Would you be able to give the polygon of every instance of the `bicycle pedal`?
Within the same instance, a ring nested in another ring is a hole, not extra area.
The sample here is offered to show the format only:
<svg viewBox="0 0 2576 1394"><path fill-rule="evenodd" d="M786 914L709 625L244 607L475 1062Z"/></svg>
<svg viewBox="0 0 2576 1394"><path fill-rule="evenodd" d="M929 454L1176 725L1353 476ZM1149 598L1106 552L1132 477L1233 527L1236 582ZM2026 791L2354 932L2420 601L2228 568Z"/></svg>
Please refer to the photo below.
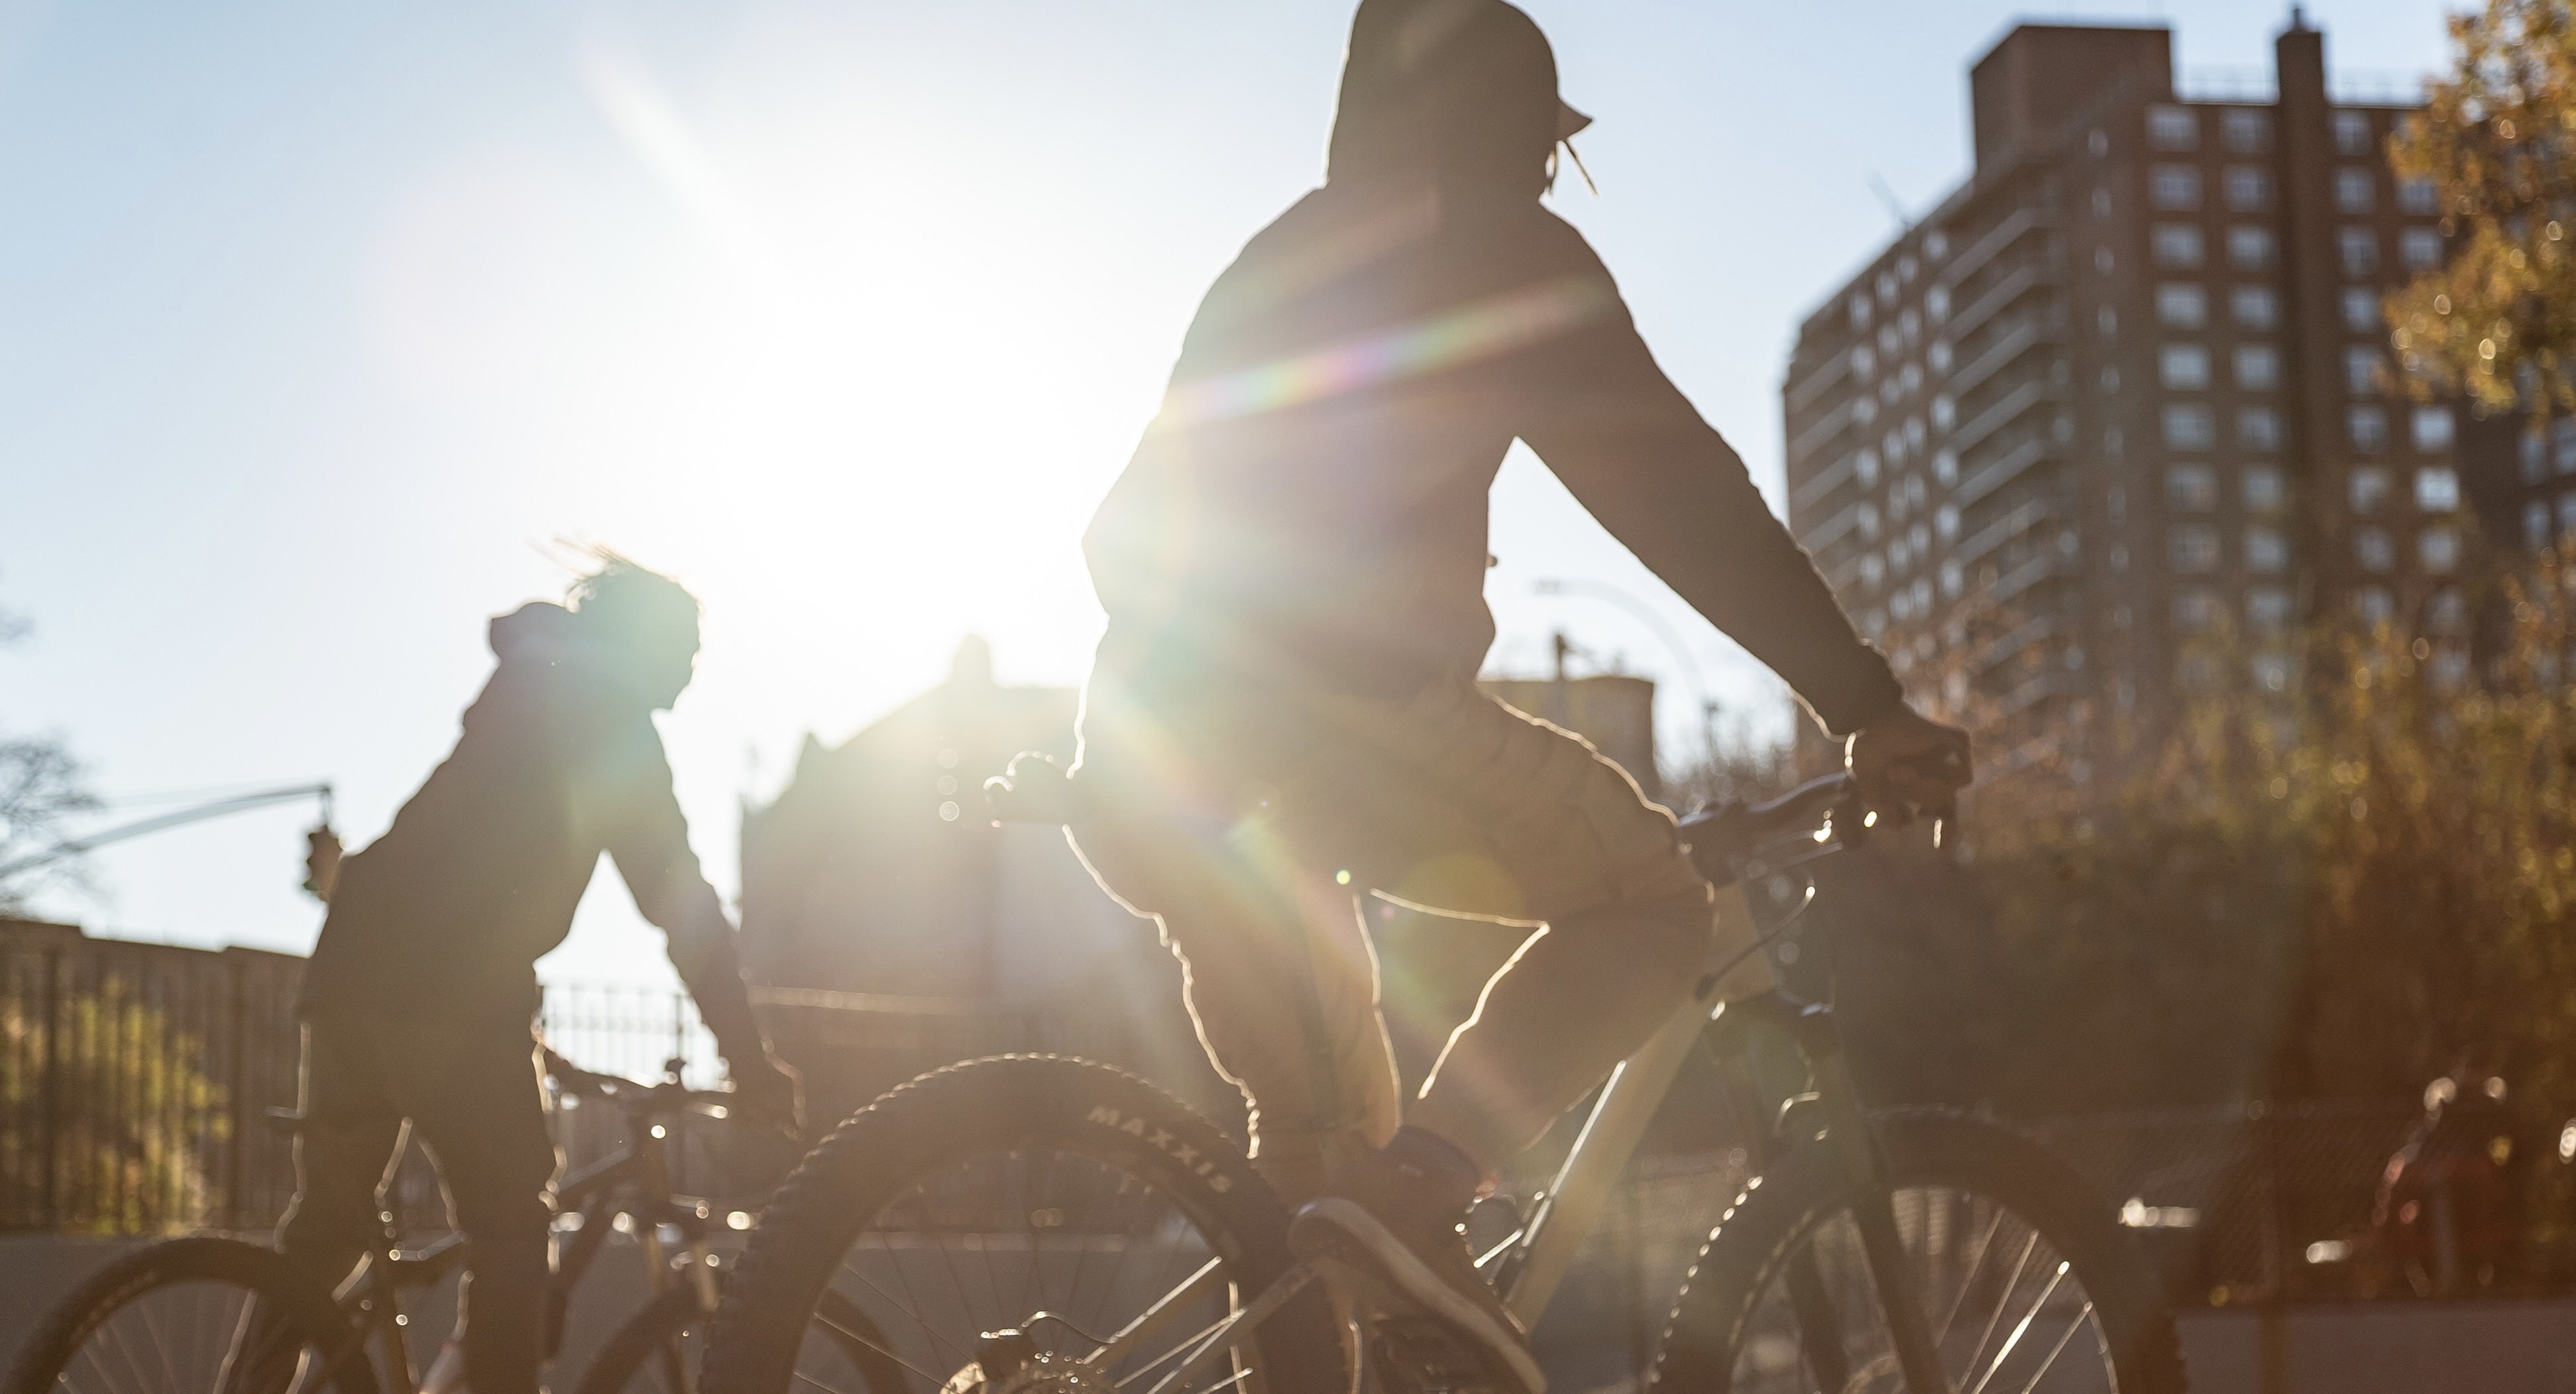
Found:
<svg viewBox="0 0 2576 1394"><path fill-rule="evenodd" d="M1373 1325L1369 1346L1371 1362L1383 1386L1394 1394L1495 1394L1497 1386L1479 1354L1443 1323L1425 1315L1381 1316Z"/></svg>

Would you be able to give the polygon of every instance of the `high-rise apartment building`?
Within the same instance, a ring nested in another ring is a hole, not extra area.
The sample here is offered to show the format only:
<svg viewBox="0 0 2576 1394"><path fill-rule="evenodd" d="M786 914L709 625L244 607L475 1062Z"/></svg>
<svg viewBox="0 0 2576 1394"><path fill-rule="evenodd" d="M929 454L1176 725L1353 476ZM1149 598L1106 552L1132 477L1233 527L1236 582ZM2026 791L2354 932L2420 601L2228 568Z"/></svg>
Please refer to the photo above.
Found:
<svg viewBox="0 0 2576 1394"><path fill-rule="evenodd" d="M2439 637L2466 633L2458 576L2472 532L2542 543L2557 521L2541 491L2561 452L2576 470L2576 427L2563 442L2519 442L2517 424L2411 399L2392 383L2381 297L2446 254L2434 190L2393 176L2384 146L2413 103L2348 99L2328 86L2321 34L2296 19L2277 40L2277 85L2233 95L2177 94L2168 29L2025 25L1973 66L1974 174L1806 319L1784 387L1790 523L1868 635L1888 651L1917 699L1985 731L1987 764L2004 771L2044 764L2081 785L2162 728L2179 695L2226 678L2256 694L2296 690L2287 631L2320 606L2351 605ZM2223 661L2194 639L2225 627L2239 637Z"/></svg>

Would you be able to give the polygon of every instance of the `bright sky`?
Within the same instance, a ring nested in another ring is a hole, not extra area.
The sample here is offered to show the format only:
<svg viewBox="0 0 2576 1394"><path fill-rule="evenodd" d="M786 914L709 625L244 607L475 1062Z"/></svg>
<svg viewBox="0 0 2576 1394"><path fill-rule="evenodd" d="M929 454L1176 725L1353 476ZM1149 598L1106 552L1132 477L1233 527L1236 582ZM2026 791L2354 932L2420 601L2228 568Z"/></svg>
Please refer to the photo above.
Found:
<svg viewBox="0 0 2576 1394"><path fill-rule="evenodd" d="M699 682L663 724L699 850L730 893L738 799L774 792L807 729L834 742L940 678L962 632L988 635L1004 681L1076 683L1099 628L1076 539L1153 407L1195 300L1244 239L1318 178L1350 0L842 0L473 0L212 5L0 0L0 602L38 621L30 642L0 654L0 729L65 733L111 798L330 778L352 846L376 835L443 752L488 666L485 617L563 588L548 539L597 539L681 576L709 607ZM2016 16L2008 3L1525 0L1556 42L1568 97L1600 121L1580 144L1601 195L1569 179L1554 201L1603 251L1670 373L1776 487L1780 377L1796 320L1894 228L1874 180L1919 212L1966 173L1965 68ZM1697 729L1682 658L1613 603L1532 595L1542 576L1606 582L1660 611L1719 701L1777 726L1779 691L1600 532L1525 455L1495 491L1497 668L1537 669L1554 628L1665 683L1668 738ZM306 809L284 808L135 841L97 857L98 896L56 896L52 913L137 937L303 950L320 914L295 888ZM2438 0L2331 0L2310 7L2337 69L2424 71L2443 53ZM2137 7L2069 0L2051 16L2172 22L2184 66L2263 67L2286 11L2224 0ZM604 875L549 979L666 982L659 943Z"/></svg>

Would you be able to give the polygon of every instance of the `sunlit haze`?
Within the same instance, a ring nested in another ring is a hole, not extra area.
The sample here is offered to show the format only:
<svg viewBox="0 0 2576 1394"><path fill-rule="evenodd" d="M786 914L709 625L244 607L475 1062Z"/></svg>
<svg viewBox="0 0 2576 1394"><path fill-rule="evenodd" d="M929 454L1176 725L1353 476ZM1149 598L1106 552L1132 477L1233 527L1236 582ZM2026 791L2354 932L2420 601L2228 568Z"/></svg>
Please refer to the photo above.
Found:
<svg viewBox="0 0 2576 1394"><path fill-rule="evenodd" d="M707 604L698 682L662 722L699 852L730 894L738 800L774 793L808 730L835 742L941 678L962 634L988 637L1004 682L1077 683L1101 624L1077 548L1083 526L1152 412L1196 299L1247 236L1319 178L1349 0L1191 0L175 6L0 2L0 605L33 617L32 638L0 654L0 731L61 731L111 799L329 778L352 846L375 836L455 738L456 716L488 672L487 617L564 589L564 541L605 543L683 579ZM1524 0L1556 42L1567 95L1599 121L1578 143L1599 195L1568 178L1552 199L1600 248L1667 369L1773 488L1780 472L1778 385L1796 320L1851 267L1965 174L1965 66L2017 16L2009 4L1714 5L1698 0ZM1664 681L1663 735L1677 755L1700 739L1695 686L1764 732L1786 724L1781 691L1651 578L1522 453L1495 490L1496 671L1538 671L1559 628L1606 663ZM280 808L131 842L96 857L95 894L53 893L47 913L137 937L303 950L321 915L295 888L306 808ZM2435 0L2311 4L2335 68L2423 72L2443 51ZM2150 9L2059 3L2050 14L2172 23L2183 66L2263 67L2287 8L2198 0ZM610 875L544 972L550 979L666 981L669 971ZM1539 578L1591 580L1651 606L1688 653L1609 600L1533 593Z"/></svg>

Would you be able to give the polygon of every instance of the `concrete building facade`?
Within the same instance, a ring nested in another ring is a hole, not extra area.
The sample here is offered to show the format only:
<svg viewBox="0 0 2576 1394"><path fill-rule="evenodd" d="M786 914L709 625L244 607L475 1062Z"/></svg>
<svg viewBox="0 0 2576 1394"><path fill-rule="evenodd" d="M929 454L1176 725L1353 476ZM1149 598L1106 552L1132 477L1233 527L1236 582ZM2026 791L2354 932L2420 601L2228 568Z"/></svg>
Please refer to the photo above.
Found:
<svg viewBox="0 0 2576 1394"><path fill-rule="evenodd" d="M2358 95L2328 83L2323 36L2294 14L2276 44L2274 80L2223 91L2178 92L2164 27L2017 26L1971 69L1975 172L1804 321L1784 387L1790 524L1868 635L1888 651L1918 702L1980 730L1997 773L2045 768L2081 787L2148 745L2186 692L2222 684L2287 701L2296 684L2289 632L2330 605L2408 624L2444 645L2444 663L2465 664L2466 606L2459 583L2475 536L2545 544L2558 521L2546 501L2549 442L2521 441L2518 423L2407 397L2392 378L2382 296L2446 254L2435 190L2392 173L2386 142L2415 104L2399 94Z"/></svg>

